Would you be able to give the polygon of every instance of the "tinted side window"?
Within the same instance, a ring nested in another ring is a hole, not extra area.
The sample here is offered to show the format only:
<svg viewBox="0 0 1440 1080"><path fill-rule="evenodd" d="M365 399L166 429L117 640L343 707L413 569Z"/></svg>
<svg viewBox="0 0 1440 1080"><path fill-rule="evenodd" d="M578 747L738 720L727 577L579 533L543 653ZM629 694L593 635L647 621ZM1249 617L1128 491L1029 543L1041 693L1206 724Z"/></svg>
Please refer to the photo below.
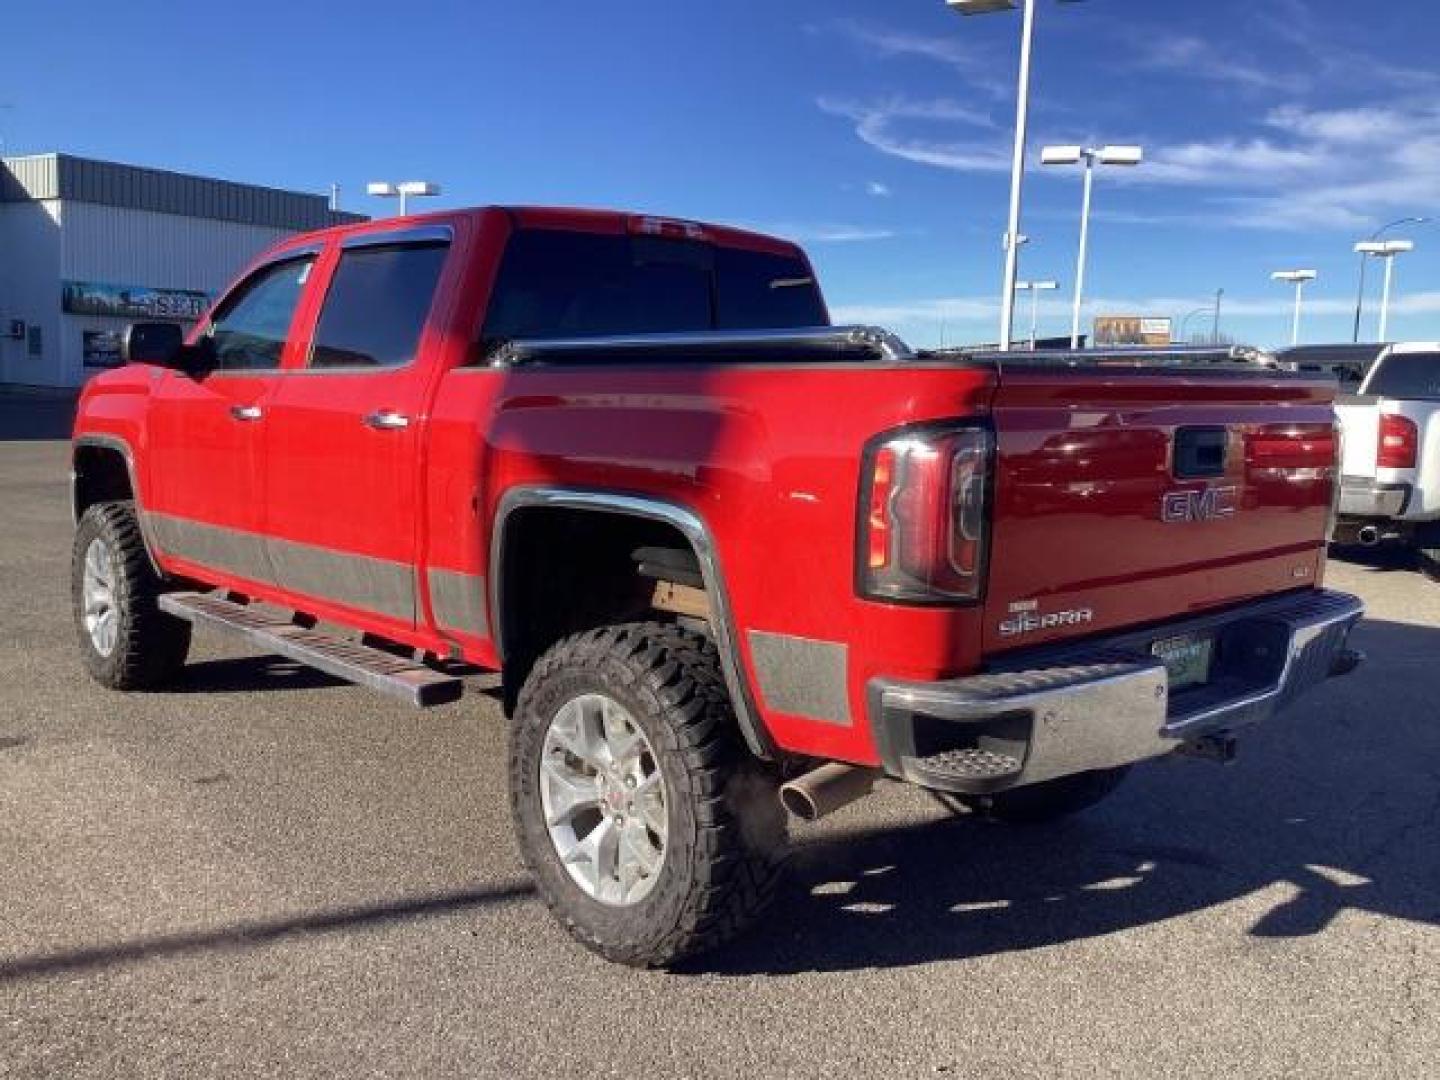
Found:
<svg viewBox="0 0 1440 1080"><path fill-rule="evenodd" d="M262 370L278 368L297 304L314 262L313 256L275 263L259 271L228 298L210 322L208 333L214 348L214 368L224 370Z"/></svg>
<svg viewBox="0 0 1440 1080"><path fill-rule="evenodd" d="M827 317L816 281L804 263L796 257L722 247L717 253L717 328L731 330L804 328L826 325Z"/></svg>
<svg viewBox="0 0 1440 1080"><path fill-rule="evenodd" d="M366 247L343 251L319 316L310 367L397 367L407 364L414 358L448 250L447 244Z"/></svg>
<svg viewBox="0 0 1440 1080"><path fill-rule="evenodd" d="M662 240L634 246L630 237L557 230L523 230L509 240L486 319L484 335L487 344L517 339L579 337L708 329L712 326L710 273L705 246Z"/></svg>
<svg viewBox="0 0 1440 1080"><path fill-rule="evenodd" d="M1392 353L1383 360L1365 389L1367 394L1402 399L1440 399L1440 353Z"/></svg>

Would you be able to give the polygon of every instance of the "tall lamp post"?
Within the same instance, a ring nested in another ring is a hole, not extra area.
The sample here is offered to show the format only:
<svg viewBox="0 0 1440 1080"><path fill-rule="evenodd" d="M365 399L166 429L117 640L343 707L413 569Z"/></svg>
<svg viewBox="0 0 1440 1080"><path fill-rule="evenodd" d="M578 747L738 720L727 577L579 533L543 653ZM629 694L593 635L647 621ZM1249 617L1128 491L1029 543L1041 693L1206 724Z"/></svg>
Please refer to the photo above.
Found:
<svg viewBox="0 0 1440 1080"><path fill-rule="evenodd" d="M1362 251L1360 255L1360 267L1354 323L1353 340L1355 344L1359 342L1361 328L1368 262L1371 255ZM1399 219L1383 226L1372 233L1367 242L1379 241L1387 231L1405 224L1428 224L1432 219L1426 216L1410 216Z"/></svg>
<svg viewBox="0 0 1440 1080"><path fill-rule="evenodd" d="M1049 166L1084 164L1084 174L1080 234L1071 328L1071 349L1079 349L1081 315L1087 263L1088 241L1095 164L1134 167L1143 162L1143 149L1138 146L1107 146L1096 149L1079 146L1052 146L1042 149L1042 164Z"/></svg>
<svg viewBox="0 0 1440 1080"><path fill-rule="evenodd" d="M1030 351L1036 351L1038 338L1038 318L1039 296L1042 291L1055 291L1060 287L1056 281L1020 281L1016 283L1016 291L1027 291L1031 293Z"/></svg>
<svg viewBox="0 0 1440 1080"><path fill-rule="evenodd" d="M1011 349L1015 288L1018 276L1019 236L1022 205L1025 158L1027 147L1029 94L1036 0L945 0L951 9L965 16L990 14L1022 8L1023 12L1015 130L1009 211L1005 236L1005 261L1000 330L1000 347L1003 352ZM1074 3L1080 0L1057 0L1062 3Z"/></svg>
<svg viewBox="0 0 1440 1080"><path fill-rule="evenodd" d="M1272 280L1293 284L1295 288L1295 300L1292 331L1292 345L1299 345L1304 286L1317 279L1317 272L1313 270L1290 270L1271 273Z"/></svg>
<svg viewBox="0 0 1440 1080"><path fill-rule="evenodd" d="M426 181L408 181L399 183L383 182L371 182L367 184L366 194L377 197L399 197L399 216L405 216L407 212L407 197L429 197L441 195L442 189L438 183Z"/></svg>
<svg viewBox="0 0 1440 1080"><path fill-rule="evenodd" d="M1386 241L1367 241L1356 244L1354 250L1364 258L1382 258L1385 262L1385 268L1382 303L1377 340L1382 343L1388 339L1389 308L1392 292L1394 261L1397 256L1414 250L1414 242L1409 240L1390 240Z"/></svg>

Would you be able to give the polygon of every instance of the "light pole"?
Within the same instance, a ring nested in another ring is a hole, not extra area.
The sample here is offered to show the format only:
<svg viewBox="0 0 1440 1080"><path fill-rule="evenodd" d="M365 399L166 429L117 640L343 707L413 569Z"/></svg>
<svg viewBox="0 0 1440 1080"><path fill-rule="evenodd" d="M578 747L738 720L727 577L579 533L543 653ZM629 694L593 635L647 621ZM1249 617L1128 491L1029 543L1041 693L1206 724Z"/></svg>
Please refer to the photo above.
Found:
<svg viewBox="0 0 1440 1080"><path fill-rule="evenodd" d="M1028 105L1036 0L946 0L948 7L964 16L991 14L1022 7L1023 12L1014 145L1012 159L1010 203L1005 236L1005 260L1000 333L1000 347L1003 352L1011 348L1015 287L1018 275L1019 235L1022 205L1024 173L1028 128ZM1073 3L1079 0L1058 0L1063 3Z"/></svg>
<svg viewBox="0 0 1440 1080"><path fill-rule="evenodd" d="M1360 253L1360 267L1354 323L1353 339L1354 343L1359 343L1363 309L1369 253ZM1378 229L1368 238L1369 242L1377 241L1389 230L1405 224L1428 224L1432 219L1426 216L1411 216L1396 220Z"/></svg>
<svg viewBox="0 0 1440 1080"><path fill-rule="evenodd" d="M1356 244L1354 250L1363 257L1372 257L1385 259L1385 270L1381 311L1377 339L1381 344L1387 340L1388 332L1389 309L1392 292L1394 261L1398 255L1413 251L1415 246L1413 241L1405 240L1390 240L1388 241L1367 241Z"/></svg>
<svg viewBox="0 0 1440 1080"><path fill-rule="evenodd" d="M1096 149L1079 146L1051 146L1043 148L1041 160L1043 165L1072 165L1084 162L1084 174L1080 233L1071 330L1071 349L1078 349L1084 286L1086 273L1089 228L1095 164L1135 167L1143 162L1143 149L1138 146L1107 146Z"/></svg>
<svg viewBox="0 0 1440 1080"><path fill-rule="evenodd" d="M1053 281L1021 281L1016 283L1016 291L1027 291L1031 293L1030 348L1032 352L1037 350L1038 332L1038 316L1039 296L1042 291L1054 291L1059 288L1058 283Z"/></svg>
<svg viewBox="0 0 1440 1080"><path fill-rule="evenodd" d="M399 197L399 216L405 216L407 211L407 198L411 196L420 197L438 196L443 191L438 183L426 181L408 181L399 183L383 182L371 182L367 184L367 194L378 197Z"/></svg>
<svg viewBox="0 0 1440 1080"><path fill-rule="evenodd" d="M1221 309L1224 293L1224 288L1217 289L1214 307L1214 314L1212 334L1212 344L1218 345L1220 342L1220 331Z"/></svg>
<svg viewBox="0 0 1440 1080"><path fill-rule="evenodd" d="M1292 332L1292 345L1298 345L1299 341L1304 287L1309 282L1316 280L1317 272L1313 270L1290 270L1271 273L1272 280L1288 283L1293 283L1295 287L1295 301Z"/></svg>

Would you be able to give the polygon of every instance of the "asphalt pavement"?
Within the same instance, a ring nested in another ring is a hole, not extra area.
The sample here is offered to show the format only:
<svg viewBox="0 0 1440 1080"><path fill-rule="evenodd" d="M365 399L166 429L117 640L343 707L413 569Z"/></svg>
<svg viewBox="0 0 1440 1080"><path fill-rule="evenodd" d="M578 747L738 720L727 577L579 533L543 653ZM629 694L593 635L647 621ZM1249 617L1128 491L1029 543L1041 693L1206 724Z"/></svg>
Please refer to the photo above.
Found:
<svg viewBox="0 0 1440 1080"><path fill-rule="evenodd" d="M164 693L116 695L89 682L75 658L67 588L69 536L62 443L0 443L0 1077L402 1077L1059 1076L1436 1076L1440 1059L1440 590L1400 557L1332 561L1328 582L1363 595L1371 614L1355 638L1371 661L1244 741L1233 765L1174 760L1143 767L1101 807L1064 824L1024 830L955 817L924 793L892 784L818 825L795 828L795 870L779 904L750 938L679 973L641 973L608 965L576 946L545 914L515 856L506 809L503 720L483 681L458 705L419 713L202 632L183 683Z"/></svg>

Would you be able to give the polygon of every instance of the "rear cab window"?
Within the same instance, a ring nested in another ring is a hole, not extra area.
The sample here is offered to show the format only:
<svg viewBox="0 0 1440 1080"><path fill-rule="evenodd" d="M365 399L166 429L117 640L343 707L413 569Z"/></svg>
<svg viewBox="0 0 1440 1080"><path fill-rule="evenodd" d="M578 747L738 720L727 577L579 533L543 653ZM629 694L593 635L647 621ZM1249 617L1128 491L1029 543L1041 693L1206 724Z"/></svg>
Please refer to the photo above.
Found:
<svg viewBox="0 0 1440 1080"><path fill-rule="evenodd" d="M1367 395L1414 400L1440 400L1440 352L1398 352L1389 354L1372 374L1364 390Z"/></svg>
<svg viewBox="0 0 1440 1080"><path fill-rule="evenodd" d="M504 253L482 332L482 352L488 356L508 341L721 330L795 329L828 325L824 302L808 265L802 255L747 250L687 239L530 228L513 233Z"/></svg>
<svg viewBox="0 0 1440 1080"><path fill-rule="evenodd" d="M371 369L403 367L414 359L449 248L448 243L367 245L343 251L324 299L308 365L315 369Z"/></svg>

